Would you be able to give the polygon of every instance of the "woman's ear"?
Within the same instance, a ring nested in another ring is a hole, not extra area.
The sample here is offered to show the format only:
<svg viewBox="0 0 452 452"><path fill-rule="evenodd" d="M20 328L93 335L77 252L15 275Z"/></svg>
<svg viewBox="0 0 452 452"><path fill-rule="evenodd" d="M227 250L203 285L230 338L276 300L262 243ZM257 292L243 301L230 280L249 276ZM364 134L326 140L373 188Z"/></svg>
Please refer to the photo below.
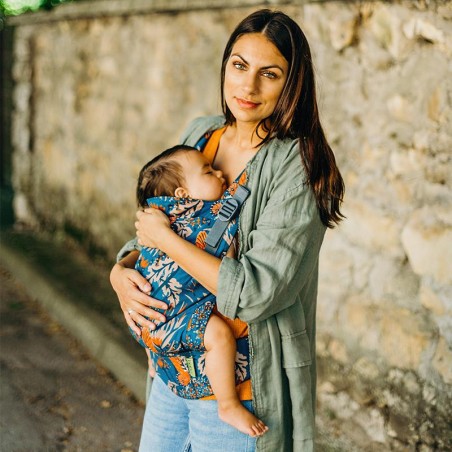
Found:
<svg viewBox="0 0 452 452"><path fill-rule="evenodd" d="M174 193L175 197L185 198L189 197L189 195L186 189L182 187L177 187Z"/></svg>

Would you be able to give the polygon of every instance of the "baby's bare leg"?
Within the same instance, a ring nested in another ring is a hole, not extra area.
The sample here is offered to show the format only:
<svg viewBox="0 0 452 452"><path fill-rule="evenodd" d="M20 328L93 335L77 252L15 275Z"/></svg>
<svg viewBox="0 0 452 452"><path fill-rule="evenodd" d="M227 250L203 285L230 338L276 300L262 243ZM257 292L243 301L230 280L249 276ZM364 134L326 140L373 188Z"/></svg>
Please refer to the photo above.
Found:
<svg viewBox="0 0 452 452"><path fill-rule="evenodd" d="M218 402L218 412L220 419L241 431L253 437L262 435L269 429L266 425L243 406L240 401L237 394L235 384L235 366L236 344L232 332L226 323L216 315L212 314L207 324L204 339L204 344L207 351L206 356L205 370L213 390Z"/></svg>

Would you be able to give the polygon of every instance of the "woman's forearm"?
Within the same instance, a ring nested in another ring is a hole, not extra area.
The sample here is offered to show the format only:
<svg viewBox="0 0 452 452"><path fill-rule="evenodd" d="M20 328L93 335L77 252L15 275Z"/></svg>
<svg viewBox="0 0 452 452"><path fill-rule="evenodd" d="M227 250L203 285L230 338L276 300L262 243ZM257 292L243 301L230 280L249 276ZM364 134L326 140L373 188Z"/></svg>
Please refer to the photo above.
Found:
<svg viewBox="0 0 452 452"><path fill-rule="evenodd" d="M214 256L199 248L176 234L173 230L168 229L163 237L159 241L159 248L164 252L184 270L195 279L203 286L216 296L219 271L221 263L221 259Z"/></svg>
<svg viewBox="0 0 452 452"><path fill-rule="evenodd" d="M123 258L118 262L118 264L126 268L134 268L139 255L139 251L135 250L129 253Z"/></svg>

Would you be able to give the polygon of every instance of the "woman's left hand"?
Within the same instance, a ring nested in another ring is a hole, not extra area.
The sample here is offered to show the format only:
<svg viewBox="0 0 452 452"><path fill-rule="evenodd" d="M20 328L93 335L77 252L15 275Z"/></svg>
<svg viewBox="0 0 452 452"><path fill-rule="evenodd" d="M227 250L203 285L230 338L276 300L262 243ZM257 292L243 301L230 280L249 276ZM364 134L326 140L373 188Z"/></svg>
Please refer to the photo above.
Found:
<svg viewBox="0 0 452 452"><path fill-rule="evenodd" d="M138 239L138 243L143 246L154 248L160 248L165 237L165 232L172 232L169 219L161 210L154 208L148 208L143 211L140 210L136 212L137 220L135 223L136 233Z"/></svg>

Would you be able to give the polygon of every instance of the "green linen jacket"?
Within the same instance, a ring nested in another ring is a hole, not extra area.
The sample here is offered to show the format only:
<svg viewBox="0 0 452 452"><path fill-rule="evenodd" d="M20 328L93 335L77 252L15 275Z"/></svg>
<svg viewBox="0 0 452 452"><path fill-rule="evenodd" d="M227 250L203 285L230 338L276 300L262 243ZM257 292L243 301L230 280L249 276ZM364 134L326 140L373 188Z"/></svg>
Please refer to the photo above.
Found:
<svg viewBox="0 0 452 452"><path fill-rule="evenodd" d="M238 317L249 324L250 358L253 404L256 415L269 426L269 431L257 440L257 452L309 452L314 450L315 430L316 377L315 340L319 253L326 228L321 222L313 193L307 182L299 151L298 140L286 139L273 139L262 147L247 165L248 187L251 192L242 209L239 221L239 251L237 259L224 258L220 267L217 300L218 311L231 318ZM201 117L192 122L183 135L182 143L193 146L205 132L224 126L224 116Z"/></svg>
<svg viewBox="0 0 452 452"><path fill-rule="evenodd" d="M313 193L306 181L299 151L298 141L273 139L262 147L247 165L249 196L242 209L239 221L239 251L237 259L224 258L220 267L217 300L218 311L231 318L238 317L249 324L250 358L253 405L256 415L269 426L269 431L257 440L256 451L261 452L312 452L315 448L316 357L315 352L316 311L319 253L326 228L321 222ZM224 126L224 116L196 118L183 134L181 143L194 146L206 132ZM125 245L118 254L118 260L138 245L135 239Z"/></svg>

